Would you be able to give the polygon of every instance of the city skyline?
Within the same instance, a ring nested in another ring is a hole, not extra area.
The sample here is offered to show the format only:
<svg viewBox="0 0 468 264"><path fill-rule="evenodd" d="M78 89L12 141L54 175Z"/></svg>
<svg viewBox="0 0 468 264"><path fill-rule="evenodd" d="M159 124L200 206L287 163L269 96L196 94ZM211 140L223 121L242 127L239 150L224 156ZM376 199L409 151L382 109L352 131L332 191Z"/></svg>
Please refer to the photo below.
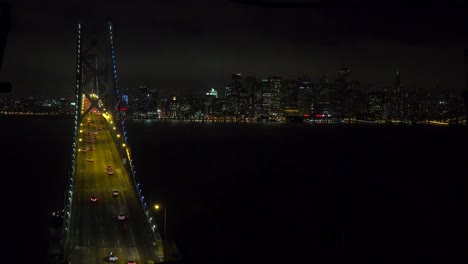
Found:
<svg viewBox="0 0 468 264"><path fill-rule="evenodd" d="M307 74L316 82L324 74L334 79L336 70L344 66L351 67L353 78L361 81L362 86L392 87L395 72L398 67L408 89L418 88L460 91L466 86L463 52L468 45L468 32L462 25L464 10L424 8L417 9L405 8L384 9L374 8L272 8L229 1L206 1L191 4L187 1L177 1L154 3L142 0L132 4L103 2L95 3L90 2L67 4L51 1L51 8L29 1L12 2L12 25L6 45L0 80L11 81L14 93L21 95L39 94L69 95L73 93L74 42L76 38L74 28L79 18L93 25L104 25L106 17L110 17L115 25L117 61L122 87L135 87L143 83L160 90L190 89L200 93L213 87L219 89L224 86L232 73L241 72L245 76L269 77L276 76L292 78Z"/></svg>

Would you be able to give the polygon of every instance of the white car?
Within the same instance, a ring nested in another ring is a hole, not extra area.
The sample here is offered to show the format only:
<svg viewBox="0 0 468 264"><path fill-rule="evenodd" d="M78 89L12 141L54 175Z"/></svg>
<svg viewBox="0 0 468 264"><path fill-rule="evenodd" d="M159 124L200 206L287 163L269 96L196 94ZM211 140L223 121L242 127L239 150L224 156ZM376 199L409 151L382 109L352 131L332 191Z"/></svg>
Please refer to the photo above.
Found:
<svg viewBox="0 0 468 264"><path fill-rule="evenodd" d="M86 159L90 162L94 162L94 160L95 159L91 158Z"/></svg>
<svg viewBox="0 0 468 264"><path fill-rule="evenodd" d="M113 196L118 196L119 195L119 191L117 190L113 190L112 193Z"/></svg>
<svg viewBox="0 0 468 264"><path fill-rule="evenodd" d="M85 148L81 149L78 151L82 152L86 152L88 150Z"/></svg>
<svg viewBox="0 0 468 264"><path fill-rule="evenodd" d="M118 257L114 252L110 252L108 256L108 260L111 262L116 262L118 261Z"/></svg>
<svg viewBox="0 0 468 264"><path fill-rule="evenodd" d="M108 173L108 175L113 175L115 173L111 170L109 170Z"/></svg>
<svg viewBox="0 0 468 264"><path fill-rule="evenodd" d="M119 213L117 217L119 220L125 220L126 218L125 214L123 213Z"/></svg>

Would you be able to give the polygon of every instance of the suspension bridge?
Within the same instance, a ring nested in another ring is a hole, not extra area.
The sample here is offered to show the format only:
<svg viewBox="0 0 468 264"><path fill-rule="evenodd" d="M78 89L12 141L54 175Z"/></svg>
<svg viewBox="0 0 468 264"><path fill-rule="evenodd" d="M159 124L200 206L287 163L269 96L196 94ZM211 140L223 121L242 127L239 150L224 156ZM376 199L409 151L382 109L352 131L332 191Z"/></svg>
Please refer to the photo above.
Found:
<svg viewBox="0 0 468 264"><path fill-rule="evenodd" d="M92 27L81 21L77 24L76 55L75 74L76 78L74 103L76 107L74 118L74 139L72 149L72 163L65 198L61 236L61 257L59 262L71 264L116 262L121 263L154 263L172 260L165 252L166 246L153 215L151 205L147 203L140 187L140 181L135 171L125 125L124 99L118 81L118 72L116 60L115 40L113 24L108 21L103 28Z"/></svg>

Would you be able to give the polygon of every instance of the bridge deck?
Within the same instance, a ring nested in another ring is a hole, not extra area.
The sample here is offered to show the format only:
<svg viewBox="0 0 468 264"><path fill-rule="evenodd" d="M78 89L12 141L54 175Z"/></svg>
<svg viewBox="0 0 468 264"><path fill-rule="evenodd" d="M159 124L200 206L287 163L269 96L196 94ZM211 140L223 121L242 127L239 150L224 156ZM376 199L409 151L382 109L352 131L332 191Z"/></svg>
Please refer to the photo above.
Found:
<svg viewBox="0 0 468 264"><path fill-rule="evenodd" d="M79 150L76 162L75 192L73 196L71 224L70 228L69 241L72 246L71 257L71 263L104 263L110 251L114 251L119 258L119 262L135 259L139 263L145 263L149 261L156 261L156 249L143 212L140 206L133 184L124 167L121 157L121 153L116 147L112 140L109 126L104 117L90 111L83 119L79 136L82 140L77 143L80 150L86 148L86 152ZM113 167L114 175L108 175L107 169L108 164ZM124 213L128 219L120 220L116 217L120 213ZM119 195L114 197L111 190L119 190ZM95 195L99 201L93 202L89 199ZM89 157L95 161L88 161ZM89 150L90 146L94 150Z"/></svg>

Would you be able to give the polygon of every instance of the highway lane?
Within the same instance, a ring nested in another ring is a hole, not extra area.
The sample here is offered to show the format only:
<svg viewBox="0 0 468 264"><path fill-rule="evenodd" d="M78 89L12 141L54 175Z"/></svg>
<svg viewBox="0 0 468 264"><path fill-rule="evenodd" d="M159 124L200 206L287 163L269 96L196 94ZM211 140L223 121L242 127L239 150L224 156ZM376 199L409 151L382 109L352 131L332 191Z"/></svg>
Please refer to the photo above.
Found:
<svg viewBox="0 0 468 264"><path fill-rule="evenodd" d="M151 260L156 262L156 250L147 227L145 218L141 208L131 179L125 170L120 156L120 152L112 142L111 135L107 122L102 116L90 112L83 118L79 136L83 140L78 143L78 149L86 148L87 152L79 152L76 161L76 173L70 237L73 246L72 255L72 263L105 263L106 257L110 251L115 251L120 260L116 263L125 263L129 259L134 259L139 263L146 263ZM114 175L107 175L106 165L111 165L114 171ZM116 217L122 211L128 218L124 220L120 220ZM90 201L90 196L97 196L99 200L95 203ZM120 194L116 198L112 194L113 189L119 190ZM93 132L98 132L94 139ZM88 158L94 158L91 163ZM89 117L90 123L86 123ZM89 138L93 142L88 142ZM93 146L93 150L88 149ZM102 130L98 131L99 126Z"/></svg>

